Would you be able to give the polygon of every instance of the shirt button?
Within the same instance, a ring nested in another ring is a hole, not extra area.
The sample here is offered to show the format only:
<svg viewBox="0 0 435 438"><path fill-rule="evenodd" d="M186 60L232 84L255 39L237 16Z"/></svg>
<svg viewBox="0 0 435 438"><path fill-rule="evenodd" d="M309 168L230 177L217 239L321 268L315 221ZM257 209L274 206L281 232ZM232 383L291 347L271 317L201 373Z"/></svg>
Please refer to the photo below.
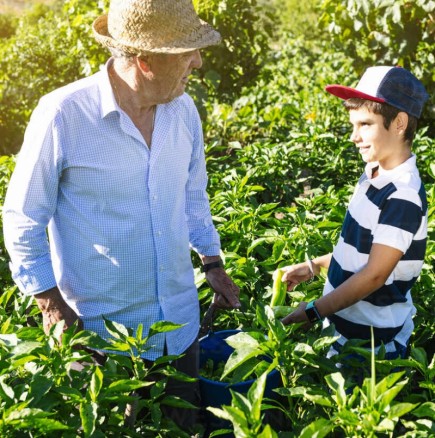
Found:
<svg viewBox="0 0 435 438"><path fill-rule="evenodd" d="M153 195L153 200L157 200L158 198L158 196L157 195Z"/></svg>
<svg viewBox="0 0 435 438"><path fill-rule="evenodd" d="M163 270L164 272L164 268L165 269L163 265L161 265L160 268L161 273Z"/></svg>
<svg viewBox="0 0 435 438"><path fill-rule="evenodd" d="M157 233L158 236L161 236L162 235L162 231L159 230Z"/></svg>

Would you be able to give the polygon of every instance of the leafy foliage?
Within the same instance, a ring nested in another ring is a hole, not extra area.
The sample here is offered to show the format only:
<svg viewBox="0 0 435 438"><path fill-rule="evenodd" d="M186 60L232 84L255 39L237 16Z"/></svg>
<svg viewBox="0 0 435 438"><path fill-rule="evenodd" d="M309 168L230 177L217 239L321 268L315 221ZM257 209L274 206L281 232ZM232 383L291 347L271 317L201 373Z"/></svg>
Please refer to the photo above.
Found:
<svg viewBox="0 0 435 438"><path fill-rule="evenodd" d="M338 100L323 91L326 83L354 83L365 66L381 58L396 62L389 48L396 48L397 56L427 81L433 57L433 14L429 9L433 2L348 1L340 3L323 0L323 23L331 26L324 39L299 38L292 33L279 33L279 42L268 39L269 31L261 28L266 19L255 1L232 2L212 0L195 4L203 17L214 24L227 38L223 45L204 57L204 69L190 90L203 107L210 199L213 216L221 238L227 270L240 287L243 312L237 310L219 313L214 323L214 330L241 328L242 335L230 341L239 352L226 363L226 372L245 376L259 363L279 369L282 384L273 400L264 398L264 377L259 377L248 395L233 394L232 404L213 411L230 422L240 436L329 436L333 433L357 436L434 437L435 322L433 317L435 272L435 143L431 130L434 115L428 109L413 146L428 196L428 243L424 269L412 292L417 311L409 359L388 361L381 354L374 359L376 367L363 385L353 388L346 374L336 373L340 357L326 358L326 352L334 340L332 333L316 327L305 333L294 327L284 327L279 319L302 301L310 301L321 295L325 275L284 294L282 306L267 307L272 295L272 274L276 268L330 251L337 238L350 194L363 166L350 142L347 115ZM161 358L159 370L145 367L136 352L145 350L153 333L176 329L174 323L160 322L149 334L106 322L114 340L109 346L91 333L67 331L58 342L61 324L46 337L41 328L41 315L31 298L20 297L9 275L7 255L0 238L0 275L2 279L0 299L0 436L121 436L184 437L189 435L164 419L160 408L163 403L183 403L166 397L165 386L167 376L178 376L170 366L171 357ZM0 135L2 152L17 150L28 116L42 94L99 68L107 56L90 36L90 24L107 6L107 2L69 0L49 9L42 7L20 17L0 43ZM0 158L0 197L1 205L14 164L14 156ZM125 426L125 409L136 404L150 413L131 428ZM202 273L195 269L202 311L208 306L212 295ZM104 365L96 365L82 344L113 350ZM135 391L153 381L149 398L138 400ZM264 412L272 409L280 421L266 422ZM309 2L300 9L308 12L312 23L315 2ZM375 38L375 31L388 34L391 43ZM357 344L348 346L348 352L362 352ZM409 26L416 26L414 35L409 35ZM294 17L296 23L304 22L303 17Z"/></svg>
<svg viewBox="0 0 435 438"><path fill-rule="evenodd" d="M0 135L1 141L0 150L3 154L18 151L21 144L24 130L32 111L41 96L84 75L95 71L104 60L103 50L94 43L89 27L100 11L97 0L56 2L56 7L52 8L40 6L20 19L14 35L7 39L0 46Z"/></svg>
<svg viewBox="0 0 435 438"><path fill-rule="evenodd" d="M200 17L210 24L222 34L222 43L217 46L208 48L203 54L204 58L204 66L200 74L203 79L213 84L219 96L226 99L231 99L245 86L253 83L257 76L264 62L264 53L268 51L271 29L257 0L242 0L235 2L226 0L207 0L203 1L193 0L194 5Z"/></svg>
<svg viewBox="0 0 435 438"><path fill-rule="evenodd" d="M323 14L321 18L321 22L335 42L338 50L344 50L353 61L356 69L361 74L368 66L377 64L390 65L400 65L412 71L424 83L431 98L421 118L427 121L435 117L435 92L433 67L435 60L435 0L348 0L337 3L333 0L324 0L322 4ZM432 129L431 136L435 134Z"/></svg>
<svg viewBox="0 0 435 438"><path fill-rule="evenodd" d="M5 17L4 39L0 41L0 126L0 154L17 153L21 144L24 130L32 111L41 96L59 87L98 70L108 57L108 52L97 44L92 35L91 25L94 19L108 9L109 1L87 0L83 1L69 0L64 2L56 0L51 7L39 5L18 20ZM191 85L200 108L209 94L225 95L230 100L242 87L254 81L262 65L263 54L268 48L268 33L260 25L262 21L260 11L255 0L245 0L238 2L208 0L197 5L200 15L213 24L223 35L224 41L221 45L204 52L204 64L203 73ZM242 26L233 26L234 20L245 24Z"/></svg>

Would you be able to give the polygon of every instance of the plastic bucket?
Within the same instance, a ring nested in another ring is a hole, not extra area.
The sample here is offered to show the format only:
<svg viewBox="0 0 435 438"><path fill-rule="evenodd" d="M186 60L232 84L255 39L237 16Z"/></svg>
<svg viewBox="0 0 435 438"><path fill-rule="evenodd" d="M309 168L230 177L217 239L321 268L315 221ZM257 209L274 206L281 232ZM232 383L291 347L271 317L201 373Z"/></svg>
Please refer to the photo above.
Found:
<svg viewBox="0 0 435 438"><path fill-rule="evenodd" d="M230 389L237 392L245 394L256 380L254 379L245 381L231 384L231 383L216 381L200 376L199 381L202 407L220 407L223 405L231 405L231 396ZM225 339L230 336L240 332L240 330L226 330L217 332L211 332L206 336L199 340L200 352L200 367L204 366L207 360L211 359L215 363L226 361L232 353L234 349L226 343ZM267 375L264 397L273 398L276 394L272 390L280 386L281 382L280 374L277 370L273 370ZM211 429L225 428L229 427L229 423L219 419L207 411L206 418Z"/></svg>

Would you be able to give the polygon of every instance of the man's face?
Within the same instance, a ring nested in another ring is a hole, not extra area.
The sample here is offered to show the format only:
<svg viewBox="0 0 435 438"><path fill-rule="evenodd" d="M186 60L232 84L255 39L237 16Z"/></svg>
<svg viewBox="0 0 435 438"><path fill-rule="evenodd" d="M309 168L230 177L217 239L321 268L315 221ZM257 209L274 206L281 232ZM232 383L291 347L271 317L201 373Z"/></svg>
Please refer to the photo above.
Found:
<svg viewBox="0 0 435 438"><path fill-rule="evenodd" d="M391 125L388 131L384 126L383 117L370 111L365 108L358 109L349 111L349 118L353 128L352 134L350 140L354 142L365 162L379 162L382 168L386 169L390 169L394 167L396 157L399 152L399 147L395 133Z"/></svg>
<svg viewBox="0 0 435 438"><path fill-rule="evenodd" d="M202 65L202 59L199 50L195 50L181 54L153 54L149 61L153 75L152 83L153 83L154 94L159 103L166 103L183 94L188 82L188 77L194 68L199 69Z"/></svg>

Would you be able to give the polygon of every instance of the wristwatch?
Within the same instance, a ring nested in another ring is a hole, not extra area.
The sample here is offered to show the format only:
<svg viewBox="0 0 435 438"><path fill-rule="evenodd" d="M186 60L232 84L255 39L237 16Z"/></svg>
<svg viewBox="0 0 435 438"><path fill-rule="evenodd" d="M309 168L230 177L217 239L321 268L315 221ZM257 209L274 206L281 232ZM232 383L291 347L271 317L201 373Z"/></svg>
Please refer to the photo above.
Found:
<svg viewBox="0 0 435 438"><path fill-rule="evenodd" d="M314 323L322 321L323 319L319 313L315 305L315 300L313 300L308 303L305 309L305 312L309 321L312 323Z"/></svg>
<svg viewBox="0 0 435 438"><path fill-rule="evenodd" d="M219 260L213 262L207 263L201 266L201 271L205 273L212 269L217 268L223 268L224 266L223 262L221 258L219 258Z"/></svg>

